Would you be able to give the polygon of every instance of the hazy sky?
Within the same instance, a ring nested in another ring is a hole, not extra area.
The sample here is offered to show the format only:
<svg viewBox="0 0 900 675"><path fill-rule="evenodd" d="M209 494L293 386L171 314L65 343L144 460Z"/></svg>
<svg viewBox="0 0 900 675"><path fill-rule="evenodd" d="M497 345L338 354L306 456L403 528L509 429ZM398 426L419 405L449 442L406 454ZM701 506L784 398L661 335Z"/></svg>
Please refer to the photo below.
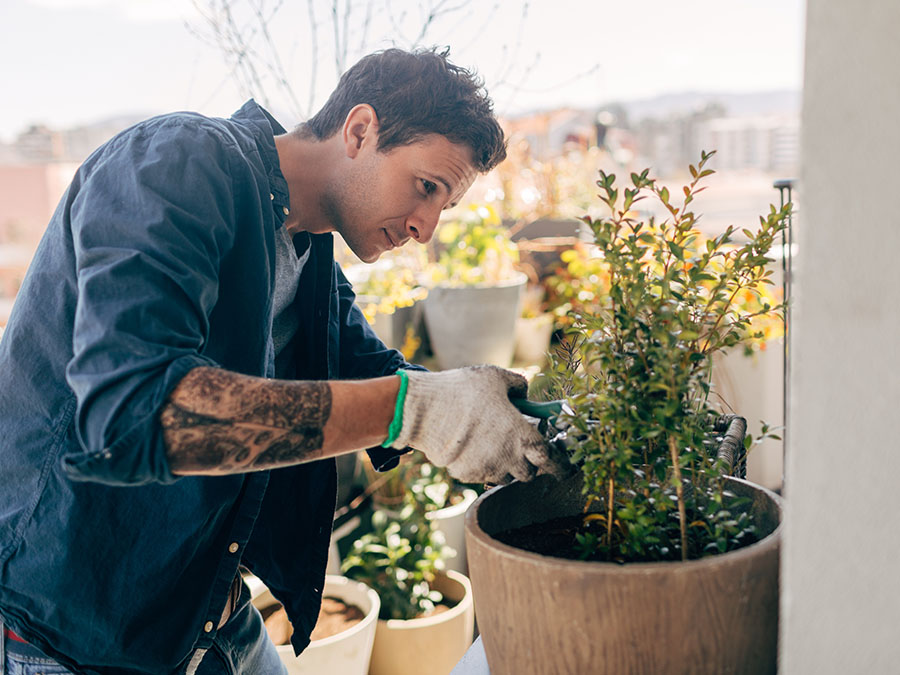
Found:
<svg viewBox="0 0 900 675"><path fill-rule="evenodd" d="M803 0L532 0L527 3L504 0L471 0L467 10L437 18L422 43L450 46L453 61L476 70L484 77L501 113L567 104L590 105L686 90L734 92L800 88L802 80ZM0 140L8 141L33 122L65 127L123 114L149 114L186 108L214 115L229 115L249 94L234 81L233 66L210 41L209 29L191 0L0 0ZM290 103L263 68L262 73L273 111L287 127L321 104L337 79L328 0L285 0L270 33L286 77L295 90L296 106ZM423 6L457 6L465 0L337 0L338 7L355 6L348 25L348 65L366 52L392 45L408 47L420 28ZM231 0L238 6L278 4L273 0ZM252 17L239 13L238 21L252 27ZM204 8L222 0L196 0ZM314 72L312 53L321 55ZM366 25L366 7L375 8Z"/></svg>

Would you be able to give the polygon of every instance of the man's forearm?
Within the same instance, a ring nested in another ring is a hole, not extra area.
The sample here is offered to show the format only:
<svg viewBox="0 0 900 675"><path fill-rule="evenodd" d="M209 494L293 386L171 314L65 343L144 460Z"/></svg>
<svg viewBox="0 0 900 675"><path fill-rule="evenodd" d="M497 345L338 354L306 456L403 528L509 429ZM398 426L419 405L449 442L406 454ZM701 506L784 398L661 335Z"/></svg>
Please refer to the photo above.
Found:
<svg viewBox="0 0 900 675"><path fill-rule="evenodd" d="M170 467L174 474L227 474L268 469L297 464L372 446L384 439L390 421L397 388L396 377L354 382L287 381L252 377L217 368L201 367L189 372L177 386L160 416Z"/></svg>

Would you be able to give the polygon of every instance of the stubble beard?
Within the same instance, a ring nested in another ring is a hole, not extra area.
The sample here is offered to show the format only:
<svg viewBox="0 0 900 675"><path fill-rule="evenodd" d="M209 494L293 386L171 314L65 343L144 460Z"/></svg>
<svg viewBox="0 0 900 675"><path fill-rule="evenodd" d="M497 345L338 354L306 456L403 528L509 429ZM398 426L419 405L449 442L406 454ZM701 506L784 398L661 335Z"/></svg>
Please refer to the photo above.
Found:
<svg viewBox="0 0 900 675"><path fill-rule="evenodd" d="M370 241L361 235L357 227L353 232L347 225L342 202L331 194L324 194L320 199L320 209L328 221L341 236L356 256L364 262L369 263L375 262L381 255L381 250L372 250Z"/></svg>

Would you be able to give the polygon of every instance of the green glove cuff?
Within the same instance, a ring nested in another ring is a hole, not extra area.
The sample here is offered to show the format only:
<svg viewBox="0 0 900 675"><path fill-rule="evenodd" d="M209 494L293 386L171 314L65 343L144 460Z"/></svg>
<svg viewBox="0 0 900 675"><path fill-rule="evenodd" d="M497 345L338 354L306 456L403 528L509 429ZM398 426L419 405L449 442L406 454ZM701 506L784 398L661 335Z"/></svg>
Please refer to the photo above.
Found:
<svg viewBox="0 0 900 675"><path fill-rule="evenodd" d="M408 384L408 376L405 370L399 370L395 373L401 380L399 389L396 400L394 415L388 431L388 436L380 446L387 448L391 447L399 435L403 425L403 414L404 406Z"/></svg>

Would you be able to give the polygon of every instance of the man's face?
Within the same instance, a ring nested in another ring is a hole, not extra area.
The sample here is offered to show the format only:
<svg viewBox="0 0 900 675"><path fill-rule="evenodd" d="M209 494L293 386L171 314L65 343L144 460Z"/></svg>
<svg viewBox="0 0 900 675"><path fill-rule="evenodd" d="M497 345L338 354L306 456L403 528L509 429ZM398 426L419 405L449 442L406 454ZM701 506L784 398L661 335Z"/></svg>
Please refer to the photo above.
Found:
<svg viewBox="0 0 900 675"><path fill-rule="evenodd" d="M441 211L456 204L470 187L477 173L471 160L471 152L467 146L455 144L440 135L434 134L412 144L396 147L386 152L379 152L372 143L363 147L344 172L337 188L322 196L322 208L326 216L358 257L365 262L374 262L383 252L402 245L411 239L423 244L430 240L436 228Z"/></svg>

